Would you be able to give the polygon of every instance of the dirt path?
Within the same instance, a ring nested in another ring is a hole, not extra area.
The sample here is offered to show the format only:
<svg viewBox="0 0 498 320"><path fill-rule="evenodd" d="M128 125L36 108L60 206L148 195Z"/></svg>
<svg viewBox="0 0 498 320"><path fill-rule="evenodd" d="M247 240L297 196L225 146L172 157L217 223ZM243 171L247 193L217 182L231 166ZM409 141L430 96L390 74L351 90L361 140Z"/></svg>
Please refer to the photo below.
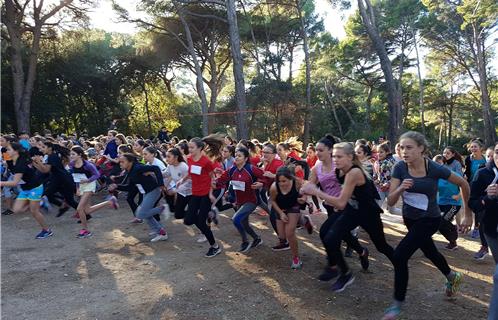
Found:
<svg viewBox="0 0 498 320"><path fill-rule="evenodd" d="M70 211L60 219L52 212L47 219L56 234L45 240L34 240L38 228L29 213L2 217L2 301L2 320L37 319L189 319L379 319L391 300L393 283L393 269L388 260L374 249L364 232L359 234L371 251L370 273L362 273L357 257L348 260L356 274L356 281L342 293L334 294L329 289L330 284L317 281L316 277L321 271L326 260L317 232L309 237L303 229L298 232L304 265L302 270L290 271L290 255L288 251L273 253L270 248L276 241L265 218L254 215L250 218L262 234L264 245L245 254L237 254L240 239L229 218L233 211L226 211L215 234L225 248L222 254L212 259L203 258L208 244L197 244L194 230L170 219L167 224L170 240L159 243L149 243L147 225L129 225L130 211L124 204L118 212L107 210L96 213L90 224L95 236L82 240L74 238L79 229ZM494 266L491 257L479 264L472 261L473 252L478 248L478 242L460 239L460 250L454 252L442 251L452 267L465 274L461 295L452 302L443 297L443 276L418 251L410 262L410 279L407 300L402 319L485 319L490 296ZM395 246L406 230L397 217L386 215L385 229L389 242ZM435 238L440 249L446 244L438 234ZM313 220L319 225L325 216L314 216Z"/></svg>

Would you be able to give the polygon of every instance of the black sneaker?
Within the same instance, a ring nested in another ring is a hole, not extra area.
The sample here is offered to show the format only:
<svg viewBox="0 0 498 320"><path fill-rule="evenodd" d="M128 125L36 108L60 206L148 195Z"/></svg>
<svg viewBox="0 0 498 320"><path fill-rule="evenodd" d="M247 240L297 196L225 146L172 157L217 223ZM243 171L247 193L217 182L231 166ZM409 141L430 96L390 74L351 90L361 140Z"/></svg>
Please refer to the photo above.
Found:
<svg viewBox="0 0 498 320"><path fill-rule="evenodd" d="M359 257L361 265L364 271L368 270L369 266L369 252L367 248L364 248L364 250L362 254Z"/></svg>
<svg viewBox="0 0 498 320"><path fill-rule="evenodd" d="M251 248L255 248L259 246L263 243L263 240L261 238L257 238L255 239L254 239L251 245Z"/></svg>
<svg viewBox="0 0 498 320"><path fill-rule="evenodd" d="M3 215L7 215L5 216L13 214L13 211L9 209L7 209L3 211L2 214Z"/></svg>
<svg viewBox="0 0 498 320"><path fill-rule="evenodd" d="M245 241L247 242L243 242L240 247L239 252L244 253L242 252L246 252L250 250L252 246L252 243Z"/></svg>
<svg viewBox="0 0 498 320"><path fill-rule="evenodd" d="M58 214L57 213L56 217L60 217L66 213L70 208L69 206L67 207L60 208Z"/></svg>
<svg viewBox="0 0 498 320"><path fill-rule="evenodd" d="M351 258L353 253L353 249L351 247L347 246L344 254L344 257Z"/></svg>
<svg viewBox="0 0 498 320"><path fill-rule="evenodd" d="M86 220L89 221L92 217L92 216L87 214L86 216ZM81 220L78 220L77 223L80 224L81 224Z"/></svg>
<svg viewBox="0 0 498 320"><path fill-rule="evenodd" d="M352 273L353 272L350 272L346 274L342 274L332 286L332 289L333 291L338 293L344 291L347 286L353 283L355 278L354 277Z"/></svg>
<svg viewBox="0 0 498 320"><path fill-rule="evenodd" d="M324 270L324 272L318 276L318 280L323 281L329 281L333 279L339 275L338 270L335 268L326 267Z"/></svg>
<svg viewBox="0 0 498 320"><path fill-rule="evenodd" d="M272 248L273 251L280 251L289 250L290 248L290 247L288 243L289 242L280 242L279 244L273 247Z"/></svg>
<svg viewBox="0 0 498 320"><path fill-rule="evenodd" d="M304 222L305 220L304 226L306 229L309 235L313 233L313 228L314 228L309 215L305 215L304 218Z"/></svg>
<svg viewBox="0 0 498 320"><path fill-rule="evenodd" d="M210 247L209 249L205 256L206 257L211 258L209 257L213 257L219 254L222 250L220 246L216 247L218 248Z"/></svg>

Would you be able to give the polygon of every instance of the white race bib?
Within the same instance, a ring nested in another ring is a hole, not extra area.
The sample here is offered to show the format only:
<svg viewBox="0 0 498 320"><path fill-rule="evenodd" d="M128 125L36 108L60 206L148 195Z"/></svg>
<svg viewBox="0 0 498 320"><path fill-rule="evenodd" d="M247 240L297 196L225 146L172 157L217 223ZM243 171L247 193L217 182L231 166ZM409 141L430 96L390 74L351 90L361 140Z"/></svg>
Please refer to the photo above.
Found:
<svg viewBox="0 0 498 320"><path fill-rule="evenodd" d="M232 179L231 184L234 190L245 191L245 182L241 181L233 181Z"/></svg>
<svg viewBox="0 0 498 320"><path fill-rule="evenodd" d="M196 165L193 165L192 164L191 169L190 173L193 174L200 175L202 170L202 167Z"/></svg>
<svg viewBox="0 0 498 320"><path fill-rule="evenodd" d="M410 206L424 211L428 209L429 200L426 194L408 192L404 191L403 196L404 202Z"/></svg>
<svg viewBox="0 0 498 320"><path fill-rule="evenodd" d="M141 194L145 194L146 193L142 185L140 184L136 184L137 189L138 189Z"/></svg>
<svg viewBox="0 0 498 320"><path fill-rule="evenodd" d="M79 183L80 181L85 180L87 179L86 175L81 173L73 173L72 176L73 176L73 180L75 183Z"/></svg>

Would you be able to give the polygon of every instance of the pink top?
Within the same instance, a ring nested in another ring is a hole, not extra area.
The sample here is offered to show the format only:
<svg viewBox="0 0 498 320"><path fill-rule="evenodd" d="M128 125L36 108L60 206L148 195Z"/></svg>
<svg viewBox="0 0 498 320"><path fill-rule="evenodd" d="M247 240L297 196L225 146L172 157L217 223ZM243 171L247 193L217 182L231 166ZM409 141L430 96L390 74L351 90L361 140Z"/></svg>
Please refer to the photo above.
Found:
<svg viewBox="0 0 498 320"><path fill-rule="evenodd" d="M316 171L318 180L323 191L327 194L336 197L340 195L342 189L335 172L335 166L332 161L332 167L330 172L326 173L322 171L323 163L318 160L315 166L317 169Z"/></svg>

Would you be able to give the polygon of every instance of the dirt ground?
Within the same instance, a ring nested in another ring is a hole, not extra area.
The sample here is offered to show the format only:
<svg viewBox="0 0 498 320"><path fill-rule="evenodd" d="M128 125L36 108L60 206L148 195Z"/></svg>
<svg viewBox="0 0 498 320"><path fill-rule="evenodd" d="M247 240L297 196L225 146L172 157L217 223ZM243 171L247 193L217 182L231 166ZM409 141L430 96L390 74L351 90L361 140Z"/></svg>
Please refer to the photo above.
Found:
<svg viewBox="0 0 498 320"><path fill-rule="evenodd" d="M50 239L34 240L39 228L28 213L2 217L1 286L1 312L3 320L38 319L189 319L380 319L384 309L390 304L393 288L393 268L387 259L375 250L364 231L360 233L361 240L371 251L370 272L363 273L356 256L347 260L355 272L355 282L342 293L335 294L330 291L330 283L322 283L315 279L325 264L324 252L317 232L310 236L303 230L298 231L299 243L304 265L300 271L290 271L290 251L271 252L276 238L270 230L267 218L252 214L251 220L264 239L263 245L245 254L236 253L241 241L230 220L233 211L225 211L214 233L225 250L218 256L211 259L203 257L209 245L196 243L197 234L193 229L173 220L167 222L170 240L150 244L147 225L129 225L130 211L123 201L120 211L104 210L96 213L89 224L94 236L87 239L76 239L75 235L79 230L71 211L57 219L54 212L45 215L55 234ZM491 257L480 263L474 262L472 257L479 244L475 240L459 239L460 250L451 253L442 249L446 243L440 234L435 239L451 266L465 275L460 294L452 301L445 299L443 292L444 276L418 251L410 262L410 282L402 319L485 319L490 298L494 265ZM389 244L396 245L406 231L398 216L384 215L386 232ZM319 226L326 216L313 215L313 221Z"/></svg>

